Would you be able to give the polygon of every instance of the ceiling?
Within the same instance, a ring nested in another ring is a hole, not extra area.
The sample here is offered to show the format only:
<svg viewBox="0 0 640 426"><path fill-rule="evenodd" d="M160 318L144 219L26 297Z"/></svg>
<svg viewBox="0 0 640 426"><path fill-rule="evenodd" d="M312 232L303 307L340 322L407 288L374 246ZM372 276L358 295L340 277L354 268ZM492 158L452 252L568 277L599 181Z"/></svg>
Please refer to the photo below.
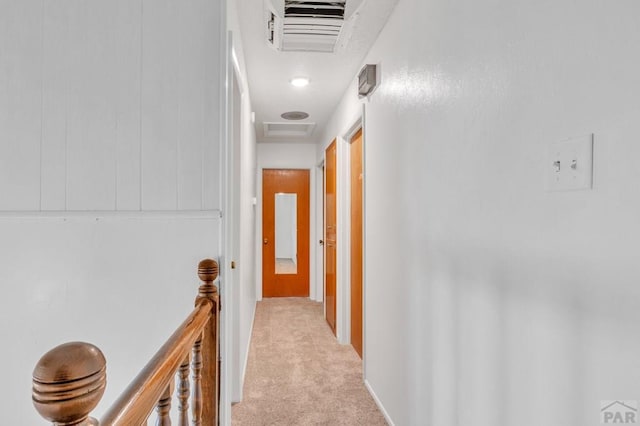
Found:
<svg viewBox="0 0 640 426"><path fill-rule="evenodd" d="M366 54L384 25L398 0L346 0L344 23L333 53L280 51L271 46L267 39L268 9L282 16L284 9L284 0L238 0L237 5L253 109L255 113L256 136L258 142L286 142L315 143L347 87L357 75ZM315 123L311 128L303 129L299 132L276 131L274 136L265 135L264 123L276 123L270 125L272 129L285 130L289 127L282 123ZM281 114L290 111L302 111L310 114L306 120L288 121L281 118ZM290 85L290 79L300 76L307 77L311 81L304 89Z"/></svg>

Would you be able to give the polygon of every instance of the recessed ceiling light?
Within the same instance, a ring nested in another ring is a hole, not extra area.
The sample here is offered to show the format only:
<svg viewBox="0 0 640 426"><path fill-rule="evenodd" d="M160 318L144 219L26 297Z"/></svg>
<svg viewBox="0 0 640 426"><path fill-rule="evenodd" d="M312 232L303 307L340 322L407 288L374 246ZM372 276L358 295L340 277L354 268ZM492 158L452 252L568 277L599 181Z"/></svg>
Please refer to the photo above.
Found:
<svg viewBox="0 0 640 426"><path fill-rule="evenodd" d="M308 85L309 83L309 79L305 77L295 77L290 80L290 82L293 86L298 87L304 87Z"/></svg>

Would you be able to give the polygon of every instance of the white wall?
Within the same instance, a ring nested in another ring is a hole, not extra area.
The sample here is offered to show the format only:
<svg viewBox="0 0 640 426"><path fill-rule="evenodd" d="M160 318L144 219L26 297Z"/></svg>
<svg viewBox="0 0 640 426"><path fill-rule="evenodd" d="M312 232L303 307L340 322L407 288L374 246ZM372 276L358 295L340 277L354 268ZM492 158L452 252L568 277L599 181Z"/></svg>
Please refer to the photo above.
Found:
<svg viewBox="0 0 640 426"><path fill-rule="evenodd" d="M256 219L256 233L257 237L256 246L256 273L257 277L256 284L258 299L262 299L262 169L310 169L310 225L316 224L316 182L317 176L316 144L284 143L259 143L257 147L257 159L258 163L257 180L257 187L258 195ZM316 279L318 265L316 261L316 252L319 246L317 241L323 237L318 235L314 226L310 226L310 266L309 271L310 299L315 300L322 300L322 283L318 283Z"/></svg>
<svg viewBox="0 0 640 426"><path fill-rule="evenodd" d="M595 1L494 2L402 0L365 61L381 65L382 84L365 106L365 378L394 425L583 425L599 423L600 399L638 399L640 341L635 334L640 315L638 244L640 237L640 203L634 183L640 181L638 134L640 130L640 61L636 52L640 39L640 2L623 0L615 3ZM551 193L545 191L546 150L549 143L594 132L594 190ZM351 87L323 140L327 144L346 129L352 119L340 111L356 111L359 103Z"/></svg>
<svg viewBox="0 0 640 426"><path fill-rule="evenodd" d="M81 2L73 0L0 2L0 236L0 280L4 294L0 302L1 334L7 343L0 359L9 368L1 396L8 408L4 421L9 424L42 424L30 401L30 376L37 359L52 347L69 340L85 340L97 344L106 354L108 365L108 388L97 414L102 413L192 309L198 285L196 270L199 259L220 256L220 110L221 34L226 30L220 11L223 2L159 0L128 0Z"/></svg>

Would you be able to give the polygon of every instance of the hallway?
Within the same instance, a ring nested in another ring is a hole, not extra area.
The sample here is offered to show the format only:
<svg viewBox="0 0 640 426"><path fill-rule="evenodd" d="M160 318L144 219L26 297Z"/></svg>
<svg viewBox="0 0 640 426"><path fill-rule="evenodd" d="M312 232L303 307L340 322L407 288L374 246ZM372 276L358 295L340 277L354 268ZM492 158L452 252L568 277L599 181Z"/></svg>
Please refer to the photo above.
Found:
<svg viewBox="0 0 640 426"><path fill-rule="evenodd" d="M258 301L244 388L243 401L232 408L232 424L240 426L257 425L386 425L385 420L362 382L361 361L352 347L338 344L323 317L322 304L301 298L275 298Z"/></svg>

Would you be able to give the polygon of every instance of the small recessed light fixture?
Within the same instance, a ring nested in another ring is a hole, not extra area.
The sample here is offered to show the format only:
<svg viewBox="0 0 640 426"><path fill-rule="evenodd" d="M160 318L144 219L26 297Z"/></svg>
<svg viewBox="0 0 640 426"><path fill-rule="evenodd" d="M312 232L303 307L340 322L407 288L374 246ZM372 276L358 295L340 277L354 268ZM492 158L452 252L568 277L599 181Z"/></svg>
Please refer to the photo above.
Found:
<svg viewBox="0 0 640 426"><path fill-rule="evenodd" d="M293 86L298 87L304 87L308 85L309 83L309 79L305 77L295 77L290 80L290 82Z"/></svg>

